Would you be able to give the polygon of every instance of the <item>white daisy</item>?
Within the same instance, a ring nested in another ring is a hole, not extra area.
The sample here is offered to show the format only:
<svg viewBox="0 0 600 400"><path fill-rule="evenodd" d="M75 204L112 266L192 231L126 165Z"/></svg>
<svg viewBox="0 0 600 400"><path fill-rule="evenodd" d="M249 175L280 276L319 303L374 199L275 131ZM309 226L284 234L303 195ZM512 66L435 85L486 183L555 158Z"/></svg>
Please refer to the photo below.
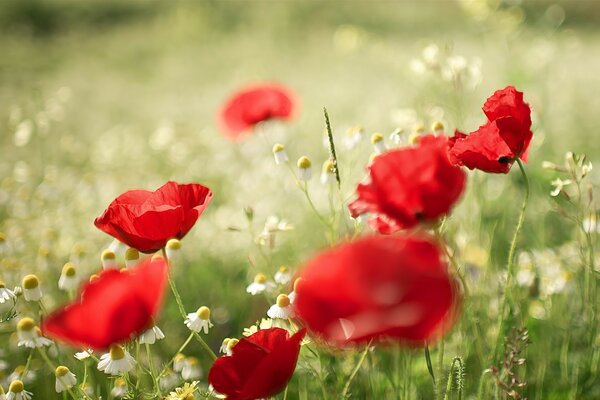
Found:
<svg viewBox="0 0 600 400"><path fill-rule="evenodd" d="M9 400L30 400L32 397L32 393L25 390L23 382L20 380L13 380L10 384L8 394L7 392L6 399Z"/></svg>
<svg viewBox="0 0 600 400"><path fill-rule="evenodd" d="M137 249L133 248L128 248L126 251L124 256L125 260L125 264L126 268L131 268L135 266L139 261L140 257L139 252Z"/></svg>
<svg viewBox="0 0 600 400"><path fill-rule="evenodd" d="M334 184L336 183L335 166L334 161L329 159L324 162L324 163L322 167L322 171L321 173L320 180L323 185L327 185Z"/></svg>
<svg viewBox="0 0 600 400"><path fill-rule="evenodd" d="M286 152L284 146L280 144L275 144L272 150L276 165L280 165L287 162L288 161L288 157Z"/></svg>
<svg viewBox="0 0 600 400"><path fill-rule="evenodd" d="M120 377L114 381L114 385L111 391L111 395L116 398L121 398L125 396L128 392L128 386L126 380Z"/></svg>
<svg viewBox="0 0 600 400"><path fill-rule="evenodd" d="M254 295L260 294L261 293L275 288L277 286L273 282L269 282L264 274L260 273L255 276L254 280L246 289L247 293Z"/></svg>
<svg viewBox="0 0 600 400"><path fill-rule="evenodd" d="M49 346L54 343L49 339L42 336L41 332L32 319L28 317L24 317L17 324L18 346L23 346L29 348L37 348L45 346Z"/></svg>
<svg viewBox="0 0 600 400"><path fill-rule="evenodd" d="M79 278L77 275L75 265L69 262L64 265L59 279L58 284L59 289L67 291L71 291L77 289L79 282Z"/></svg>
<svg viewBox="0 0 600 400"><path fill-rule="evenodd" d="M277 298L276 304L270 307L267 314L270 318L277 318L286 319L293 318L295 315L292 305L288 296L284 294L280 294Z"/></svg>
<svg viewBox="0 0 600 400"><path fill-rule="evenodd" d="M176 259L176 258L180 252L181 246L181 242L177 239L170 239L167 243L165 247L166 254L169 261Z"/></svg>
<svg viewBox="0 0 600 400"><path fill-rule="evenodd" d="M117 375L128 372L135 366L136 362L134 358L120 346L114 345L110 347L110 352L102 355L97 367L99 370L112 375Z"/></svg>
<svg viewBox="0 0 600 400"><path fill-rule="evenodd" d="M23 295L26 301L30 301L34 302L38 301L42 298L42 294L41 290L39 286L39 280L36 275L26 275L22 281Z"/></svg>
<svg viewBox="0 0 600 400"><path fill-rule="evenodd" d="M176 354L173 360L173 370L180 373L185 365L186 356L181 353L177 353L179 354Z"/></svg>
<svg viewBox="0 0 600 400"><path fill-rule="evenodd" d="M101 257L101 263L104 270L111 269L117 269L118 267L117 263L116 262L116 256L114 251L109 249L107 249L102 252Z"/></svg>
<svg viewBox="0 0 600 400"><path fill-rule="evenodd" d="M234 338L233 338L229 340L227 344L225 353L227 356L231 356L233 352L233 348L239 343L239 340Z"/></svg>
<svg viewBox="0 0 600 400"><path fill-rule="evenodd" d="M164 334L158 326L153 326L153 327L147 330L139 336L139 343L142 344L153 344L157 341L155 340L161 340L165 338Z"/></svg>
<svg viewBox="0 0 600 400"><path fill-rule="evenodd" d="M205 334L208 334L208 330L213 326L212 322L210 320L210 310L207 306L203 306L198 309L196 313L189 313L185 321L186 326L192 331L197 333L203 330Z"/></svg>
<svg viewBox="0 0 600 400"><path fill-rule="evenodd" d="M89 349L83 351L75 353L74 356L77 359L81 361L88 358L93 354L93 350Z"/></svg>
<svg viewBox="0 0 600 400"><path fill-rule="evenodd" d="M178 375L174 373L172 369L169 368L168 367L163 375L159 380L159 384L161 389L164 390L168 390L176 386L179 381L179 379Z"/></svg>
<svg viewBox="0 0 600 400"><path fill-rule="evenodd" d="M281 266L276 274L275 273L274 280L278 283L284 285L290 282L292 275L287 266Z"/></svg>
<svg viewBox="0 0 600 400"><path fill-rule="evenodd" d="M386 151L387 149L386 144L385 144L383 135L377 132L372 134L371 138L371 142L374 147L374 150L376 154L380 154Z"/></svg>
<svg viewBox="0 0 600 400"><path fill-rule="evenodd" d="M7 288L4 282L0 280L0 304L4 304L10 302L14 302L16 298L16 297L15 293L11 290Z"/></svg>
<svg viewBox="0 0 600 400"><path fill-rule="evenodd" d="M224 339L223 340L221 347L220 345L219 351L220 353L227 354L227 350L228 344L231 339L232 338L226 338Z"/></svg>
<svg viewBox="0 0 600 400"><path fill-rule="evenodd" d="M181 374L184 380L188 380L199 379L202 375L202 370L198 359L194 357L189 357L185 360L185 364L181 372Z"/></svg>
<svg viewBox="0 0 600 400"><path fill-rule="evenodd" d="M298 159L297 163L298 171L298 179L301 181L307 181L311 179L312 177L311 165L312 165L311 161L308 157L304 156L303 156Z"/></svg>
<svg viewBox="0 0 600 400"><path fill-rule="evenodd" d="M56 378L55 389L58 394L66 390L71 388L77 384L77 378L67 367L63 366L56 367L55 374Z"/></svg>

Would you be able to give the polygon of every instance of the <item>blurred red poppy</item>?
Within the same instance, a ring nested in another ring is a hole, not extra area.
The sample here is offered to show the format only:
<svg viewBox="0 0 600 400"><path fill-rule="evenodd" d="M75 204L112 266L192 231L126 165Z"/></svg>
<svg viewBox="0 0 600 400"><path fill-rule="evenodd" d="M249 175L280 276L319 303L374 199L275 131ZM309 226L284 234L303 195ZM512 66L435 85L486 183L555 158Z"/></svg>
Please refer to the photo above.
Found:
<svg viewBox="0 0 600 400"><path fill-rule="evenodd" d="M271 119L281 119L286 120L291 118L295 105L294 96L290 89L274 83L266 83L251 86L234 93L225 103L219 114L219 122L220 128L231 140L238 140L245 134L250 133L256 124Z"/></svg>
<svg viewBox="0 0 600 400"><path fill-rule="evenodd" d="M121 271L114 269L102 271L97 278L84 285L77 300L52 313L43 321L42 330L46 335L80 348L105 349L112 345L126 341L140 334L153 324L153 320L159 310L167 278L167 266L163 258L152 260L148 258L133 268Z"/></svg>
<svg viewBox="0 0 600 400"><path fill-rule="evenodd" d="M217 359L211 368L208 377L208 381L218 393L226 395L228 400L249 400L272 397L284 389L290 380L295 369L300 349L300 344L306 332L305 328L290 337L287 330L279 328L271 328L260 330L248 337L242 339L233 347L231 356L224 356Z"/></svg>
<svg viewBox="0 0 600 400"><path fill-rule="evenodd" d="M175 238L182 239L192 227L208 205L213 196L210 189L200 184L180 184L170 181L154 192L145 190L130 190L117 197L101 215L93 221L97 227L125 244L142 252L150 253L163 249L169 239Z"/></svg>
<svg viewBox="0 0 600 400"><path fill-rule="evenodd" d="M463 165L471 169L479 169L486 172L499 173L508 173L512 165L517 158L527 161L527 154L533 134L531 130L531 111L529 105L523 101L523 93L518 91L512 85L497 91L484 103L483 110L489 120L477 130L468 135L457 132L454 137L449 143L449 158L455 165Z"/></svg>
<svg viewBox="0 0 600 400"><path fill-rule="evenodd" d="M435 244L428 237L372 236L338 246L322 253L308 263L300 274L301 278L296 286L294 304L297 316L315 336L333 344L346 345L371 341L384 342L390 341L416 345L433 340L450 328L454 320L459 302L458 286L450 276Z"/></svg>
<svg viewBox="0 0 600 400"><path fill-rule="evenodd" d="M462 194L466 179L464 171L450 163L447 154L447 139L443 136L426 135L421 138L415 146L388 151L375 158L369 169L369 181L358 184L356 191L358 198L349 204L349 210L354 217L367 213L375 214L369 222L379 233L389 234L401 229L410 228L421 222L434 221L450 212L452 207Z"/></svg>

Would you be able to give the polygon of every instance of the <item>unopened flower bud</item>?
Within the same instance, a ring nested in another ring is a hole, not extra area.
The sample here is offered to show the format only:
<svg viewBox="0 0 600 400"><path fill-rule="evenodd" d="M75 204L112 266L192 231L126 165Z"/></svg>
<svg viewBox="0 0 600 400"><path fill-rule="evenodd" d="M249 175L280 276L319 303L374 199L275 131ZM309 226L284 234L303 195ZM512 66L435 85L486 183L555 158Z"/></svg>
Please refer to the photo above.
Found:
<svg viewBox="0 0 600 400"><path fill-rule="evenodd" d="M39 280L36 275L27 275L22 279L23 294L26 301L38 301L42 298L42 293L39 284Z"/></svg>

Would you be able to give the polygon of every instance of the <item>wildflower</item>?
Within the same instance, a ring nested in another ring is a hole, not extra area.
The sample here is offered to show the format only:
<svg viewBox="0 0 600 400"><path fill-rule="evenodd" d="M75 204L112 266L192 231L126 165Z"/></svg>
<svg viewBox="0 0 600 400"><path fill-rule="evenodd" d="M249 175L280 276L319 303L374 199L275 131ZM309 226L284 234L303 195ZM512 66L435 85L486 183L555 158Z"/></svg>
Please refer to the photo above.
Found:
<svg viewBox="0 0 600 400"><path fill-rule="evenodd" d="M76 352L74 355L75 358L81 361L84 360L88 358L93 354L93 350L89 349L79 352Z"/></svg>
<svg viewBox="0 0 600 400"><path fill-rule="evenodd" d="M164 261L147 259L134 268L121 271L113 269L102 271L97 278L84 285L78 298L70 304L55 311L44 320L43 329L45 333L77 347L97 349L104 349L115 343L119 343L145 331L158 313L167 279L167 267Z"/></svg>
<svg viewBox="0 0 600 400"><path fill-rule="evenodd" d="M79 279L77 275L75 265L69 262L63 266L63 268L58 283L58 287L62 290L71 291L77 289L79 283Z"/></svg>
<svg viewBox="0 0 600 400"><path fill-rule="evenodd" d="M273 397L285 388L292 376L295 369L300 349L300 343L306 332L304 329L290 337L287 330L277 328L273 328L259 331L248 337L242 338L234 347L231 356L222 356L215 361L208 375L208 381L216 391L230 398L243 399L253 399Z"/></svg>
<svg viewBox="0 0 600 400"><path fill-rule="evenodd" d="M592 211L590 214L583 219L582 226L583 230L587 233L600 233L600 225L598 222L598 220L596 212Z"/></svg>
<svg viewBox="0 0 600 400"><path fill-rule="evenodd" d="M55 389L58 394L66 390L71 388L77 384L77 379L75 375L68 368L64 366L60 366L56 368L55 373L56 378Z"/></svg>
<svg viewBox="0 0 600 400"><path fill-rule="evenodd" d="M113 387L111 391L111 395L116 398L123 398L128 392L128 386L127 382L124 378L120 377L116 379L115 379Z"/></svg>
<svg viewBox="0 0 600 400"><path fill-rule="evenodd" d="M25 276L22 280L23 295L25 300L34 302L38 301L42 298L42 294L41 290L39 286L39 278L35 275L31 274Z"/></svg>
<svg viewBox="0 0 600 400"><path fill-rule="evenodd" d="M10 301L16 301L16 296L14 292L6 287L4 281L0 280L0 305L2 305Z"/></svg>
<svg viewBox="0 0 600 400"><path fill-rule="evenodd" d="M258 273L255 277L253 282L246 288L247 293L255 295L262 293L266 290L270 290L276 287L274 283L268 281L266 275L262 274L263 273Z"/></svg>
<svg viewBox="0 0 600 400"><path fill-rule="evenodd" d="M170 261L176 258L176 257L179 253L181 248L181 242L177 239L170 239L167 243L165 249L167 258Z"/></svg>
<svg viewBox="0 0 600 400"><path fill-rule="evenodd" d="M357 199L350 203L348 207L353 217L367 213L375 214L368 223L379 232L386 234L413 227L425 221L434 221L449 213L452 207L462 194L466 180L465 172L449 163L446 151L447 142L444 136L437 137L429 135L420 138L415 147L397 149L391 150L377 157L369 167L369 180L356 186Z"/></svg>
<svg viewBox="0 0 600 400"><path fill-rule="evenodd" d="M288 296L284 294L281 294L277 297L276 304L272 305L266 314L271 318L275 318L288 319L294 317L294 311Z"/></svg>
<svg viewBox="0 0 600 400"><path fill-rule="evenodd" d="M172 369L168 368L167 368L164 374L160 377L159 382L159 384L162 390L167 390L173 387L178 383L180 378L179 378L177 374L174 373Z"/></svg>
<svg viewBox="0 0 600 400"><path fill-rule="evenodd" d="M280 144L275 144L272 149L272 151L275 161L276 164L279 165L286 163L289 159L284 146Z"/></svg>
<svg viewBox="0 0 600 400"><path fill-rule="evenodd" d="M263 229L259 235L257 241L260 245L264 246L268 246L272 248L274 245L275 237L277 232L283 232L288 231L293 229L293 225L290 224L285 220L272 215L267 218L264 225Z"/></svg>
<svg viewBox="0 0 600 400"><path fill-rule="evenodd" d="M116 262L116 257L115 253L111 250L107 249L102 252L101 257L101 261L103 269L105 270L118 268L118 266Z"/></svg>
<svg viewBox="0 0 600 400"><path fill-rule="evenodd" d="M440 135L444 133L444 125L439 121L435 121L432 125L431 130L432 128L432 132L436 135Z"/></svg>
<svg viewBox="0 0 600 400"><path fill-rule="evenodd" d="M331 184L335 184L336 182L335 167L333 160L327 159L323 164L322 170L320 178L321 183L325 185Z"/></svg>
<svg viewBox="0 0 600 400"><path fill-rule="evenodd" d="M452 162L457 165L463 165L470 169L479 169L486 172L497 173L508 173L514 161L519 158L526 162L529 147L533 134L531 130L530 106L523 101L523 93L518 91L511 85L501 90L496 91L484 104L483 110L489 120L477 130L467 135L457 131L454 136L449 142L449 155Z"/></svg>
<svg viewBox="0 0 600 400"><path fill-rule="evenodd" d="M125 255L125 265L127 268L131 268L135 266L139 261L140 257L138 249L132 248L131 247L126 250Z"/></svg>
<svg viewBox="0 0 600 400"><path fill-rule="evenodd" d="M40 347L49 346L54 342L42 336L40 331L33 320L32 318L26 317L20 320L17 324L18 346L23 346L29 348L36 348Z"/></svg>
<svg viewBox="0 0 600 400"><path fill-rule="evenodd" d="M283 285L288 283L291 279L292 275L288 267L284 265L279 268L274 277L275 282L276 282Z"/></svg>
<svg viewBox="0 0 600 400"><path fill-rule="evenodd" d="M182 353L178 353L174 358L173 365L173 370L180 373L185 365L186 356Z"/></svg>
<svg viewBox="0 0 600 400"><path fill-rule="evenodd" d="M219 352L225 354L227 353L227 349L229 341L232 339L230 338L226 338L224 339L223 339L222 343L219 349Z"/></svg>
<svg viewBox="0 0 600 400"><path fill-rule="evenodd" d="M113 239L113 240L109 246L108 249L111 251L116 255L120 257L123 257L125 253L127 248L125 244L120 241L116 239Z"/></svg>
<svg viewBox="0 0 600 400"><path fill-rule="evenodd" d="M196 311L198 312L188 314L188 315L185 321L186 326L192 331L197 333L203 330L205 334L208 334L208 330L213 326L212 322L210 320L210 310L207 306L202 306Z"/></svg>
<svg viewBox="0 0 600 400"><path fill-rule="evenodd" d="M157 341L155 340L161 340L165 338L164 334L161 329L157 326L153 326L153 327L147 330L139 336L139 343L142 344L153 344Z"/></svg>
<svg viewBox="0 0 600 400"><path fill-rule="evenodd" d="M9 390L6 396L6 400L30 400L32 397L32 393L25 390L23 382L20 380L13 380L9 386Z"/></svg>
<svg viewBox="0 0 600 400"><path fill-rule="evenodd" d="M288 295L288 296L290 300L290 303L293 304L295 300L297 288L298 286L302 280L301 276L294 281L292 293L291 291Z"/></svg>
<svg viewBox="0 0 600 400"><path fill-rule="evenodd" d="M117 345L112 345L109 352L102 355L98 364L97 369L111 375L117 375L128 372L133 369L136 363L135 359L122 347Z"/></svg>
<svg viewBox="0 0 600 400"><path fill-rule="evenodd" d="M112 202L102 215L95 219L94 224L101 230L113 236L120 241L144 253L152 253L164 248L168 240L172 238L182 239L193 226L205 209L212 198L212 193L209 188L199 184L179 184L175 182L169 181L154 192L143 190L131 190L120 195Z"/></svg>
<svg viewBox="0 0 600 400"><path fill-rule="evenodd" d="M191 383L185 383L181 388L177 388L168 395L165 400L194 400L194 393L198 390L197 387L198 382L195 381Z"/></svg>
<svg viewBox="0 0 600 400"><path fill-rule="evenodd" d="M202 370L198 359L194 357L187 357L184 365L182 369L181 374L184 380L199 379L202 375Z"/></svg>
<svg viewBox="0 0 600 400"><path fill-rule="evenodd" d="M371 138L371 142L374 147L375 152L376 154L380 154L386 151L386 147L383 136L381 133L377 132L372 134Z"/></svg>
<svg viewBox="0 0 600 400"><path fill-rule="evenodd" d="M390 135L390 140L396 145L400 145L403 141L404 130L401 128L396 128Z"/></svg>
<svg viewBox="0 0 600 400"><path fill-rule="evenodd" d="M309 158L305 156L303 156L298 159L297 163L298 171L298 179L301 181L307 181L311 179L312 177L311 166L312 164Z"/></svg>
<svg viewBox="0 0 600 400"><path fill-rule="evenodd" d="M219 114L219 125L222 132L231 140L238 140L252 132L256 125L267 120L276 119L289 120L292 116L294 105L294 95L288 88L272 83L263 83L248 87L234 93L225 103Z"/></svg>
<svg viewBox="0 0 600 400"><path fill-rule="evenodd" d="M550 193L551 196L554 197L558 196L564 189L564 187L569 185L573 182L569 179L563 180L559 178L557 178L551 182L552 187L553 185L553 189Z"/></svg>
<svg viewBox="0 0 600 400"><path fill-rule="evenodd" d="M231 356L233 352L234 347L239 343L239 340L234 338L231 338L227 343L226 349L225 350L225 354Z"/></svg>
<svg viewBox="0 0 600 400"><path fill-rule="evenodd" d="M417 344L434 339L450 327L455 316L459 298L456 284L449 275L439 250L430 238L414 236L371 236L325 251L309 262L301 273L302 281L297 287L294 307L298 318L315 334L330 342L340 345L390 339Z"/></svg>

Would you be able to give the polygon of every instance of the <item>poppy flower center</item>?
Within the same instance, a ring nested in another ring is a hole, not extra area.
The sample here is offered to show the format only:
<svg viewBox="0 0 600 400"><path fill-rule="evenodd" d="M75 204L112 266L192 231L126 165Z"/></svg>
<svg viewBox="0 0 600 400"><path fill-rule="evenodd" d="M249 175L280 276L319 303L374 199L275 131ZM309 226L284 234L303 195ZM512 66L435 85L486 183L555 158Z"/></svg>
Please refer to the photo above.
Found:
<svg viewBox="0 0 600 400"><path fill-rule="evenodd" d="M507 156L502 156L504 157L500 157L498 160L499 163L504 164L508 163L510 160L511 159Z"/></svg>

